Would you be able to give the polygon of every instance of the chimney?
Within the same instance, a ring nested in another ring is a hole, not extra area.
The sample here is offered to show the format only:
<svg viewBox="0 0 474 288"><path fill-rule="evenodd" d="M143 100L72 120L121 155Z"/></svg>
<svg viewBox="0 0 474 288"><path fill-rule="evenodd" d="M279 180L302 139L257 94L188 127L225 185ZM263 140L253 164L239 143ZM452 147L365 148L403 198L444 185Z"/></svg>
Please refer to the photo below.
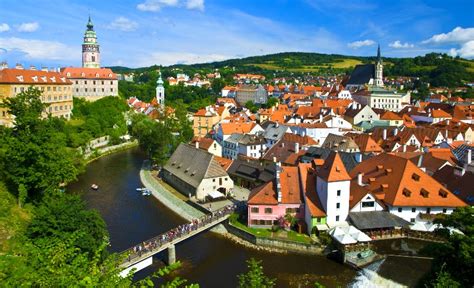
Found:
<svg viewBox="0 0 474 288"><path fill-rule="evenodd" d="M395 128L393 132L393 134L395 137L398 133L398 128Z"/></svg>
<svg viewBox="0 0 474 288"><path fill-rule="evenodd" d="M382 136L383 140L386 140L387 136L387 129L383 129L383 138Z"/></svg>
<svg viewBox="0 0 474 288"><path fill-rule="evenodd" d="M402 147L402 151L405 152L406 152L406 144L403 144Z"/></svg>
<svg viewBox="0 0 474 288"><path fill-rule="evenodd" d="M467 150L466 159L466 163L467 165L471 164L472 160L472 150L470 149Z"/></svg>
<svg viewBox="0 0 474 288"><path fill-rule="evenodd" d="M295 142L295 153L299 153L299 147L300 149L299 144L298 142Z"/></svg>
<svg viewBox="0 0 474 288"><path fill-rule="evenodd" d="M418 167L425 172L426 172L426 168L422 167L424 155L422 154L421 154L418 160L417 167Z"/></svg>
<svg viewBox="0 0 474 288"><path fill-rule="evenodd" d="M277 197L278 203L281 203L282 200L281 187L280 175L281 171L281 162L277 162L276 165L276 183Z"/></svg>
<svg viewBox="0 0 474 288"><path fill-rule="evenodd" d="M284 146L285 148L285 143L283 141L281 144L282 149Z"/></svg>
<svg viewBox="0 0 474 288"><path fill-rule="evenodd" d="M454 167L454 175L457 176L462 177L465 173L466 169L465 171L465 168L461 167Z"/></svg>
<svg viewBox="0 0 474 288"><path fill-rule="evenodd" d="M357 163L361 163L362 161L362 153L356 153L355 158Z"/></svg>
<svg viewBox="0 0 474 288"><path fill-rule="evenodd" d="M323 117L321 113L319 115L319 122L321 123L323 119Z"/></svg>
<svg viewBox="0 0 474 288"><path fill-rule="evenodd" d="M275 157L273 157L273 162L276 163L277 162L277 158Z"/></svg>
<svg viewBox="0 0 474 288"><path fill-rule="evenodd" d="M41 68L41 71L48 72L48 68L44 66Z"/></svg>
<svg viewBox="0 0 474 288"><path fill-rule="evenodd" d="M448 126L450 124L450 120L448 118L446 123L447 123Z"/></svg>
<svg viewBox="0 0 474 288"><path fill-rule="evenodd" d="M358 185L360 186L364 186L362 178L363 178L363 173L358 173L357 180L358 178Z"/></svg>
<svg viewBox="0 0 474 288"><path fill-rule="evenodd" d="M449 138L448 131L446 128L445 133L445 139L448 140Z"/></svg>
<svg viewBox="0 0 474 288"><path fill-rule="evenodd" d="M195 144L195 148L198 149L199 149L199 141L196 141Z"/></svg>
<svg viewBox="0 0 474 288"><path fill-rule="evenodd" d="M279 127L279 123L277 122L276 121L274 127L277 128Z"/></svg>
<svg viewBox="0 0 474 288"><path fill-rule="evenodd" d="M8 67L8 65L6 61L2 62L0 64L0 70L7 69Z"/></svg>
<svg viewBox="0 0 474 288"><path fill-rule="evenodd" d="M34 65L30 65L30 70L34 70L32 71L37 70L35 66Z"/></svg>
<svg viewBox="0 0 474 288"><path fill-rule="evenodd" d="M22 65L23 64L17 63L15 67L15 69L23 70L24 69Z"/></svg>

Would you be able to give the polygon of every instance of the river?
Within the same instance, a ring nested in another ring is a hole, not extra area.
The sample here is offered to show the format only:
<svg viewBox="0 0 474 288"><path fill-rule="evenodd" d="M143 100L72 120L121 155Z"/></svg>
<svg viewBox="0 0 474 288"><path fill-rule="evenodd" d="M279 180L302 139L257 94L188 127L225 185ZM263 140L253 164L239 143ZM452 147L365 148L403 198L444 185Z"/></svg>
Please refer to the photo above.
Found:
<svg viewBox="0 0 474 288"><path fill-rule="evenodd" d="M430 262L426 260L390 257L386 260L360 272L320 256L311 256L288 254L275 254L248 249L210 232L205 232L176 246L176 255L183 265L176 274L194 283L198 283L202 287L236 287L238 282L237 275L246 270L246 260L253 257L263 261L265 273L277 280L277 287L312 287L316 280L327 287L346 286L361 287L397 287L398 283L410 286L416 285L417 280L430 268ZM129 150L103 157L89 164L85 172L79 176L78 181L68 186L68 191L81 194L89 207L98 210L106 222L110 235L111 251L118 252L126 249L137 243L155 236L186 221L165 207L153 197L144 197L134 189L142 186L139 177L139 171L145 156L137 147ZM422 244L415 241L403 241L399 240L381 243L380 249L391 252L407 245L417 248ZM140 279L152 273L164 265L162 260L166 258L166 251L156 256L153 265L137 273L136 278ZM100 188L97 192L89 188L92 183L98 184Z"/></svg>

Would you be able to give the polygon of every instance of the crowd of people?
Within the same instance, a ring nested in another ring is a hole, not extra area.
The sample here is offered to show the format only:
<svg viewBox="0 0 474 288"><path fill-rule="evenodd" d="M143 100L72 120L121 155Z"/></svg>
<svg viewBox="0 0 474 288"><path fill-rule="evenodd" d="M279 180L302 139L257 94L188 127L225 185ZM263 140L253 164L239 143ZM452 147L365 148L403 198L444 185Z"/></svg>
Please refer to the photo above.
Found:
<svg viewBox="0 0 474 288"><path fill-rule="evenodd" d="M144 254L152 251L176 239L189 234L194 231L211 223L223 217L232 213L241 206L238 204L231 204L233 205L228 205L218 210L214 211L209 214L197 219L193 219L190 223L183 224L160 235L152 239L143 242L131 248L131 251L128 251L128 261L129 261L137 257L140 257Z"/></svg>

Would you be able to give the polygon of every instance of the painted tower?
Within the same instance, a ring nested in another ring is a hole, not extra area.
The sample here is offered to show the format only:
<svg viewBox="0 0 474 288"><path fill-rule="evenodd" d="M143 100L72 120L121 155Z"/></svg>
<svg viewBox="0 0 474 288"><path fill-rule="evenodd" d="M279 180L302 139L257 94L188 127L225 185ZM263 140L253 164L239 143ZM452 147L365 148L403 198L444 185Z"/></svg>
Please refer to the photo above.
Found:
<svg viewBox="0 0 474 288"><path fill-rule="evenodd" d="M375 65L375 86L379 87L383 87L384 86L383 79L383 65L381 57L380 46L381 45L378 45L377 54L377 61Z"/></svg>
<svg viewBox="0 0 474 288"><path fill-rule="evenodd" d="M92 22L90 16L87 25L87 29L84 34L84 40L82 46L82 66L85 68L100 68L100 54L99 45L97 42L97 38L96 33L93 28L94 27Z"/></svg>
<svg viewBox="0 0 474 288"><path fill-rule="evenodd" d="M165 104L165 89L163 85L164 82L163 81L161 76L161 72L159 72L159 76L157 81L156 94L156 99L158 104L163 107Z"/></svg>
<svg viewBox="0 0 474 288"><path fill-rule="evenodd" d="M349 211L350 187L351 178L347 172L347 171L338 153L333 151L331 153L325 161L323 165L318 171L317 175L316 188L319 198L324 210L326 211L327 219L326 223L330 226L336 226L345 222L348 216Z"/></svg>

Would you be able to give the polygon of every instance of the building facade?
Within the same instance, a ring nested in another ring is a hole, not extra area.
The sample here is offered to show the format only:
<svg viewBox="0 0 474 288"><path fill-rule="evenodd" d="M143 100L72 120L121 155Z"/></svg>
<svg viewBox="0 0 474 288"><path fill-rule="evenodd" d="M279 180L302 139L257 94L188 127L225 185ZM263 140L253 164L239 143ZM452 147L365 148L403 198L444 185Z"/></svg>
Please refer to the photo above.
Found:
<svg viewBox="0 0 474 288"><path fill-rule="evenodd" d="M0 102L7 98L14 97L18 94L25 91L30 87L36 88L41 91L41 101L47 105L43 115L45 118L49 114L55 117L62 117L70 120L73 104L72 83L68 79L58 72L53 72L38 70L10 69L0 69ZM0 124L11 128L14 124L14 116L8 114L5 108L0 108Z"/></svg>
<svg viewBox="0 0 474 288"><path fill-rule="evenodd" d="M84 40L82 46L82 68L74 67L61 68L61 73L72 82L72 91L74 97L83 98L89 101L94 101L107 96L118 96L118 80L117 75L108 68L100 68L100 51L96 33L93 28L92 20L91 22L90 16L84 36Z"/></svg>
<svg viewBox="0 0 474 288"><path fill-rule="evenodd" d="M265 88L260 84L256 85L243 85L237 88L236 91L236 96L235 98L238 104L243 106L244 105L249 101L253 103L263 104L267 103L268 94Z"/></svg>

